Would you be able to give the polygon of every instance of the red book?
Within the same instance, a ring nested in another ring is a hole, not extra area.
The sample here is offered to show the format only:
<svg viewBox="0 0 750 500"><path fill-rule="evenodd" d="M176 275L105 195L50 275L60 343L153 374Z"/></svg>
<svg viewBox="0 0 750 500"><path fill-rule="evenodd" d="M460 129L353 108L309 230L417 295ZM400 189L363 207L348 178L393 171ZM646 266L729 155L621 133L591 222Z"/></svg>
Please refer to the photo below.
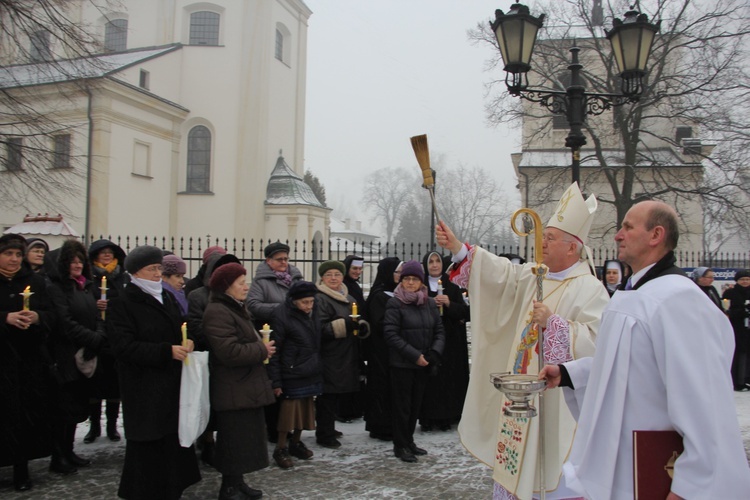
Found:
<svg viewBox="0 0 750 500"><path fill-rule="evenodd" d="M634 482L634 498L638 500L665 499L670 491L673 474L673 467L675 462L684 449L681 435L675 431L642 431L634 430L633 435L633 460Z"/></svg>

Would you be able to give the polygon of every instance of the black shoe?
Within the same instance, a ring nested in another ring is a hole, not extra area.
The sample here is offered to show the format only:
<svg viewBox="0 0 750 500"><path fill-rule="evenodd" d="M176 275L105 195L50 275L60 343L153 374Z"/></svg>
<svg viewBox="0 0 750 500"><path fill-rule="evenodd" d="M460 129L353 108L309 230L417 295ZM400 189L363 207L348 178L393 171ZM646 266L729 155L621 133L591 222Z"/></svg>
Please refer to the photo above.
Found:
<svg viewBox="0 0 750 500"><path fill-rule="evenodd" d="M247 498L245 494L239 487L223 485L220 490L219 495L219 500L246 500Z"/></svg>
<svg viewBox="0 0 750 500"><path fill-rule="evenodd" d="M15 491L26 491L32 489L32 483L29 476L28 468L28 464L25 463L20 465L14 465L13 470L13 483Z"/></svg>
<svg viewBox="0 0 750 500"><path fill-rule="evenodd" d="M91 460L81 457L71 451L68 455L68 460L76 467L86 467L91 464Z"/></svg>
<svg viewBox="0 0 750 500"><path fill-rule="evenodd" d="M427 451L421 448L417 447L415 443L413 442L408 445L408 449L415 455L420 456L427 455Z"/></svg>
<svg viewBox="0 0 750 500"><path fill-rule="evenodd" d="M77 473L77 468L71 461L66 458L57 457L53 457L50 463L49 471L52 472L64 475L68 475Z"/></svg>
<svg viewBox="0 0 750 500"><path fill-rule="evenodd" d="M328 439L318 439L316 440L317 444L323 447L332 449L336 449L341 447L341 443L336 439L334 438L330 438Z"/></svg>
<svg viewBox="0 0 750 500"><path fill-rule="evenodd" d="M108 421L107 426L107 436L112 442L117 442L121 440L121 436L117 429L116 422Z"/></svg>
<svg viewBox="0 0 750 500"><path fill-rule="evenodd" d="M412 452L412 451L407 448L394 448L394 455L398 458L405 462L412 463L416 463L418 460L416 456Z"/></svg>
<svg viewBox="0 0 750 500"><path fill-rule="evenodd" d="M101 435L101 428L99 423L91 423L89 431L85 436L83 440L84 443L89 444L95 442L97 438Z"/></svg>
<svg viewBox="0 0 750 500"><path fill-rule="evenodd" d="M263 494L261 490L251 488L243 482L238 487L239 489L248 499L255 500L262 498Z"/></svg>

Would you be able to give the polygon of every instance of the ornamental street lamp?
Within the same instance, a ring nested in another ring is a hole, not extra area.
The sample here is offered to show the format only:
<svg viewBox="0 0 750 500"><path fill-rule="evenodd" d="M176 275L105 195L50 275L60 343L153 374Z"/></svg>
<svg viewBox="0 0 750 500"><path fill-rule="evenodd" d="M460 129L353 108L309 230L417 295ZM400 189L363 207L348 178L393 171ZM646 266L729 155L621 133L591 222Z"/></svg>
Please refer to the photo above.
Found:
<svg viewBox="0 0 750 500"><path fill-rule="evenodd" d="M545 17L543 13L537 18L532 16L527 6L515 2L506 15L499 9L495 11L496 18L491 27L496 36L506 70L505 83L510 94L543 105L555 114L565 114L570 128L565 144L572 152L572 181L580 182L580 148L587 143L582 131L585 115L599 115L612 107L638 101L643 91L643 76L655 35L660 27L660 21L654 25L649 23L646 15L634 10L626 12L624 21L615 18L612 31L606 31L622 81L621 94L586 93L581 74L582 66L578 60L579 47L571 47L570 84L565 91L557 91L529 88L527 72L531 69L530 61L538 31L542 26Z"/></svg>

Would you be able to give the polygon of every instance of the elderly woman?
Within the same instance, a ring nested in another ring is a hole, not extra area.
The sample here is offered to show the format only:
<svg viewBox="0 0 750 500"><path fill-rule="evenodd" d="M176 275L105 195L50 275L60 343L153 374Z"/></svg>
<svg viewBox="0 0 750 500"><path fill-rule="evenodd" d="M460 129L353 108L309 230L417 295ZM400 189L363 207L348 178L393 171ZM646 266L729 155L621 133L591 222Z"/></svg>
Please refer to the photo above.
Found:
<svg viewBox="0 0 750 500"><path fill-rule="evenodd" d="M210 300L203 317L203 332L210 346L210 393L211 405L214 411L217 434L216 439L215 468L223 475L219 500L237 500L262 497L262 491L250 487L243 481L243 475L269 466L263 407L274 402L274 395L263 362L275 353L273 341L265 345L260 335L253 327L250 316L245 307L245 301L249 288L246 282L246 269L238 263L228 263L214 270L209 280Z"/></svg>
<svg viewBox="0 0 750 500"><path fill-rule="evenodd" d="M27 248L24 260L34 273L38 273L45 274L44 259L46 253L49 252L49 247L45 240L38 238L29 238L27 241Z"/></svg>
<svg viewBox="0 0 750 500"><path fill-rule="evenodd" d="M469 319L469 308L464 301L461 289L449 280L448 276L443 271L443 257L438 252L429 252L423 259L423 266L426 271L425 283L429 297L434 299L439 308L445 336L445 345L439 368L432 370L425 391L419 419L422 430L428 431L434 428L444 431L450 430L452 424L460 420L469 381L469 362L466 323Z"/></svg>
<svg viewBox="0 0 750 500"><path fill-rule="evenodd" d="M404 462L417 462L416 455L426 455L426 451L415 444L413 437L427 381L430 365L438 362L444 347L444 331L437 304L433 298L428 297L427 287L423 283L425 275L421 264L414 259L403 264L401 271L401 280L387 306L384 324L384 336L389 349L389 359L391 370L391 382L394 454Z"/></svg>
<svg viewBox="0 0 750 500"><path fill-rule="evenodd" d="M722 302L718 292L713 285L714 279L714 273L712 269L707 267L699 267L694 269L691 275L693 280L706 294L709 298L719 309L723 311Z"/></svg>
<svg viewBox="0 0 750 500"><path fill-rule="evenodd" d="M275 341L276 355L270 360L269 373L276 397L282 397L279 417L277 425L278 438L273 458L282 469L292 468L293 464L291 456L305 460L312 459L313 453L301 440L302 430L315 430L315 416L314 397L322 394L322 367L320 357L321 334L315 301L318 290L314 284L306 281L298 281L293 284L288 293L286 302L273 313L271 339ZM293 435L287 447L287 435L290 431Z"/></svg>
<svg viewBox="0 0 750 500"><path fill-rule="evenodd" d="M76 240L66 240L58 253L58 271L52 279L53 286L48 289L58 314L59 324L53 331L50 339L51 353L54 357L59 388L53 428L54 434L53 451L50 471L65 474L76 472L77 468L90 465L90 460L79 457L73 450L76 424L85 421L89 414L89 400L92 388L90 381L78 369L75 358L77 351L83 348L83 358L89 360L97 356L105 345L104 325L97 304L87 252L84 246Z"/></svg>
<svg viewBox="0 0 750 500"><path fill-rule="evenodd" d="M342 445L336 438L341 436L335 428L335 423L340 395L354 393L359 390L359 342L355 332L359 325L351 318L354 298L348 295L346 287L343 283L345 267L341 261L326 261L320 265L318 271L320 278L318 285L319 292L318 299L322 332L321 355L323 366L323 379L324 383L323 394L316 399L316 412L317 418L316 441L319 445L328 448L338 448Z"/></svg>
<svg viewBox="0 0 750 500"><path fill-rule="evenodd" d="M603 271L602 282L606 289L611 298L619 288L625 275L624 265L619 260L605 260L603 267Z"/></svg>
<svg viewBox="0 0 750 500"><path fill-rule="evenodd" d="M123 409L126 444L125 456L118 494L123 499L178 499L187 487L201 480L194 448L181 448L178 437L179 401L182 363L193 349L192 339L182 346L181 319L179 307L171 295L163 289L161 280L163 252L157 247L144 245L134 248L125 260L125 268L131 276L130 282L109 305L107 316L107 331L118 366Z"/></svg>
<svg viewBox="0 0 750 500"><path fill-rule="evenodd" d="M49 404L52 386L49 375L52 362L47 355L46 343L47 337L55 323L55 316L47 296L44 278L21 264L26 248L26 241L21 235L7 234L0 237L0 397L3 403L3 409L0 413L0 467L13 466L13 486L18 491L25 491L32 487L28 469L28 461L50 455L51 432ZM28 297L28 308L24 307L25 298L22 294L27 288L33 294Z"/></svg>
<svg viewBox="0 0 750 500"><path fill-rule="evenodd" d="M102 400L106 400L106 434L109 439L116 442L121 439L117 426L120 409L120 393L117 372L113 356L109 348L105 348L98 357L98 368L92 380L93 386L93 396L90 403L89 414L90 428L84 439L84 443L93 443L101 434L101 427L100 423ZM107 300L101 300L101 288L106 277L106 295L109 300L117 297L130 280L124 269L125 253L121 247L107 239L101 239L92 243L88 249L92 272L93 288L99 309L104 312L107 308Z"/></svg>
<svg viewBox="0 0 750 500"><path fill-rule="evenodd" d="M164 289L171 293L179 305L181 314L183 319L187 319L188 313L188 303L184 288L184 277L187 269L185 261L180 257L173 254L164 256L162 264L162 281Z"/></svg>
<svg viewBox="0 0 750 500"><path fill-rule="evenodd" d="M366 422L365 428L369 433L371 438L387 441L392 440L392 427L390 381L390 371L388 359L388 349L383 334L383 325L387 303L394 295L394 291L400 278L401 260L397 257L386 257L379 262L376 275L366 302L367 318L370 324L371 334L362 341L362 349L363 357L367 363L365 400L366 404L364 418Z"/></svg>

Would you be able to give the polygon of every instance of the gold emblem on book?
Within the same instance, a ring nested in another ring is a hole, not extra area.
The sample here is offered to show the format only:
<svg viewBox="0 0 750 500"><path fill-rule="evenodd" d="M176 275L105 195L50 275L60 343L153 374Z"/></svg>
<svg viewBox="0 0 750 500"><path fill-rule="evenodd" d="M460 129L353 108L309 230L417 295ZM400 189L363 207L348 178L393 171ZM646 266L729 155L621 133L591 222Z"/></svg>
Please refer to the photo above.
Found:
<svg viewBox="0 0 750 500"><path fill-rule="evenodd" d="M664 468L671 479L673 478L674 470L674 464L681 454L675 451L673 451L671 456Z"/></svg>

